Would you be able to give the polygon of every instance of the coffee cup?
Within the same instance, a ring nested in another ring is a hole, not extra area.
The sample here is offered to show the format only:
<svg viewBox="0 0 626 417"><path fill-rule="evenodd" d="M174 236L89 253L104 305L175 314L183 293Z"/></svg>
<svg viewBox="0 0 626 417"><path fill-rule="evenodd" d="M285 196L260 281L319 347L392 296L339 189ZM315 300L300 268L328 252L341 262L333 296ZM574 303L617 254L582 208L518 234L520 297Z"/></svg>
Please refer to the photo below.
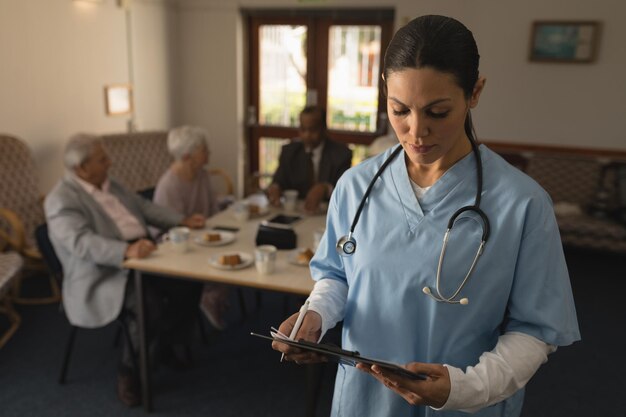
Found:
<svg viewBox="0 0 626 417"><path fill-rule="evenodd" d="M250 211L247 203L243 201L241 201L233 204L233 213L235 218L240 222L244 222L248 220L250 216Z"/></svg>
<svg viewBox="0 0 626 417"><path fill-rule="evenodd" d="M296 210L297 203L298 197L298 191L296 190L285 190L283 193L283 207L286 211L290 211L292 212Z"/></svg>
<svg viewBox="0 0 626 417"><path fill-rule="evenodd" d="M255 266L259 274L263 275L267 275L272 274L275 270L276 261L277 255L277 250L276 246L272 245L261 245L256 247L255 252Z"/></svg>
<svg viewBox="0 0 626 417"><path fill-rule="evenodd" d="M163 237L163 241L167 241L172 249L177 252L182 253L186 252L190 246L188 244L190 236L190 229L187 227L175 227L170 229Z"/></svg>

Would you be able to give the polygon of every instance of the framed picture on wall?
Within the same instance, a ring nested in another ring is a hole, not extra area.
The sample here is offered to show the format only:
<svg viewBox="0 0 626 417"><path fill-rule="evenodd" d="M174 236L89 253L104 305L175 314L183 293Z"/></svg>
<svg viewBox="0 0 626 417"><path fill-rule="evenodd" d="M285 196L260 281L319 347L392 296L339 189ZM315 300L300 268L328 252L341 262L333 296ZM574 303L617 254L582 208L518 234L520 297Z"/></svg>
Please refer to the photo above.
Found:
<svg viewBox="0 0 626 417"><path fill-rule="evenodd" d="M105 108L106 114L110 116L131 114L133 110L133 105L132 86L129 84L112 84L104 87L105 97Z"/></svg>
<svg viewBox="0 0 626 417"><path fill-rule="evenodd" d="M535 21L533 25L530 46L530 61L543 62L588 63L596 60L600 30L600 23L596 21Z"/></svg>

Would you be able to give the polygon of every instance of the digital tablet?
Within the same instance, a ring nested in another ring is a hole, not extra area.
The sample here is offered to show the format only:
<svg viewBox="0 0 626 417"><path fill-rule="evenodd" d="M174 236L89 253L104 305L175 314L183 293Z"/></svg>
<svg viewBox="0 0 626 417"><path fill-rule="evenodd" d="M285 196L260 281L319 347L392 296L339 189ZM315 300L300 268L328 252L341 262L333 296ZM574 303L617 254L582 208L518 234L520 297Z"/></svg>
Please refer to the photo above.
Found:
<svg viewBox="0 0 626 417"><path fill-rule="evenodd" d="M298 341L276 337L267 336L251 332L251 335L273 341L277 341L285 344L321 354L325 356L330 360L355 367L359 363L371 365L377 365L397 375L413 380L426 380L427 376L414 373L404 368L397 364L376 359L360 356L359 352L344 350L339 347L331 345L309 342L302 340Z"/></svg>
<svg viewBox="0 0 626 417"><path fill-rule="evenodd" d="M293 224L302 219L302 217L297 215L292 215L278 214L269 219L263 221L262 224L272 227L283 228L291 228Z"/></svg>
<svg viewBox="0 0 626 417"><path fill-rule="evenodd" d="M240 228L228 226L217 225L212 227L213 230L223 231L234 232L238 232Z"/></svg>

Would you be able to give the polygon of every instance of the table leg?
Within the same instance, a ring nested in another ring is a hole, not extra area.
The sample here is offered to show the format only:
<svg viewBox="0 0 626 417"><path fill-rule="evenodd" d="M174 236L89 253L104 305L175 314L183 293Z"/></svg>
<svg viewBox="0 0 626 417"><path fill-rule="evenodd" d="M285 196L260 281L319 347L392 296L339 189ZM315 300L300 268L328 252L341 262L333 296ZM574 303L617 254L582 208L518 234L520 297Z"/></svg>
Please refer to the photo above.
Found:
<svg viewBox="0 0 626 417"><path fill-rule="evenodd" d="M316 413L317 405L319 397L321 385L322 371L322 364L307 364L306 367L306 397L305 401L306 405L305 416L310 417L314 417Z"/></svg>
<svg viewBox="0 0 626 417"><path fill-rule="evenodd" d="M150 386L149 362L146 335L146 333L144 299L142 280L142 275L140 271L134 271L136 299L137 299L136 311L139 334L139 362L143 404L145 412L150 412L152 408L152 402Z"/></svg>

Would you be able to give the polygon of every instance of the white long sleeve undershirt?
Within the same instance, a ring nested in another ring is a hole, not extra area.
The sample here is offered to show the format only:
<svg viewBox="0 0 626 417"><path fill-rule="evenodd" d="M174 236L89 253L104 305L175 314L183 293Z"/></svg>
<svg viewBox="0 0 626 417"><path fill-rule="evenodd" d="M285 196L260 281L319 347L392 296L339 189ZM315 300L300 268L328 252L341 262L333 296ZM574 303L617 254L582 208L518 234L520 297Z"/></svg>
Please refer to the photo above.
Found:
<svg viewBox="0 0 626 417"><path fill-rule="evenodd" d="M467 412L473 412L506 399L524 386L547 359L547 355L555 351L556 347L548 344L532 336L518 332L509 332L500 336L493 350L482 354L477 365L467 367L465 371L449 365L445 365L450 373L451 390L447 401L440 410L459 410ZM342 319L344 315L348 289L345 283L332 279L322 279L317 282L309 297L309 309L318 313L322 319L322 336Z"/></svg>

